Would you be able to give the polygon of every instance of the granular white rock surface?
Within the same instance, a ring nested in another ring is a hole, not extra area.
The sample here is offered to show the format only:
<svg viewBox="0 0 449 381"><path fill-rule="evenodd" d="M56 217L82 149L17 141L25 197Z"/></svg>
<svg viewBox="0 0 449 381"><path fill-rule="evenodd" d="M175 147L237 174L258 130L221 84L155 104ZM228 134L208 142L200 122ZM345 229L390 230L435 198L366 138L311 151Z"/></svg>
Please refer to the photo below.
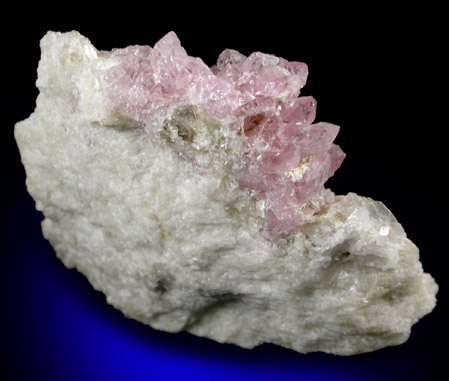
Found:
<svg viewBox="0 0 449 381"><path fill-rule="evenodd" d="M74 267L84 274L95 288L106 295L107 301L126 315L158 329L171 332L186 330L196 335L249 348L268 342L303 352L320 351L342 355L356 354L402 343L408 339L412 325L435 307L437 286L432 277L423 272L417 247L409 240L401 226L382 203L353 194L338 197L306 224L275 240L268 239L259 232L263 221L263 209L250 190L241 187L229 176L226 157L216 152L201 152L197 158L209 169L204 173L173 148L171 140L149 137L134 121L111 111L102 86L101 74L114 64L108 52L97 51L86 38L75 32L61 34L50 32L41 41L42 57L39 65L37 85L40 91L35 112L26 120L16 124L15 135L27 175L26 186L45 218L42 223L43 233L67 267Z"/></svg>

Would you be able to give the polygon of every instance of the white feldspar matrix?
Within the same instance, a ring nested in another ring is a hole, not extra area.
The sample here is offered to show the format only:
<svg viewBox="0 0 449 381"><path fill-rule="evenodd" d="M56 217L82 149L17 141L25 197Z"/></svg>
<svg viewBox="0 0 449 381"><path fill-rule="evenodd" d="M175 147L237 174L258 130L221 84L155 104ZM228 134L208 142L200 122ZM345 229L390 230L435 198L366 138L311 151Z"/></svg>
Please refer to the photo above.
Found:
<svg viewBox="0 0 449 381"><path fill-rule="evenodd" d="M321 351L342 355L351 355L402 343L409 337L411 326L435 307L437 286L432 277L423 272L418 252L390 211L380 202L353 194L337 196L323 185L342 164L345 154L333 142L340 128L327 122L314 123L316 102L311 96L298 96L309 74L305 64L257 52L247 57L229 48L219 56L217 64L209 69L200 58L189 57L172 31L153 46L133 46L101 52L77 32L63 33L49 32L42 40L37 85L40 91L33 114L15 126L15 135L27 176L27 188L44 216L42 231L66 266L76 268L124 314L160 330L172 332L187 330L193 334L250 348L268 341L301 352Z"/></svg>

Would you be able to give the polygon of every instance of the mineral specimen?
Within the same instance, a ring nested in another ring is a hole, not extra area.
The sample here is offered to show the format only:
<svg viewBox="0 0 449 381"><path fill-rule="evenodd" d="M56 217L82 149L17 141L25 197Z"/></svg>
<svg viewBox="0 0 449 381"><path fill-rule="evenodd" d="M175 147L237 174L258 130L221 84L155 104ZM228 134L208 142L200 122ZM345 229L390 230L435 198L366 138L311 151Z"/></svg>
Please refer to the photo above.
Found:
<svg viewBox="0 0 449 381"><path fill-rule="evenodd" d="M96 50L89 41L78 33L48 33L41 41L42 56L39 64L37 85L40 90L35 113L15 126L15 135L27 174L27 188L45 217L42 224L43 232L67 267L75 267L87 277L94 287L106 294L108 302L128 316L161 330L176 332L181 330L250 348L268 341L301 352L322 351L345 356L403 343L409 337L411 326L435 307L437 286L431 276L423 272L416 247L406 236L400 224L382 203L355 195L337 196L323 186L339 167L346 155L333 142L340 127L322 122L314 124L316 102L311 96L298 96L307 79L307 65L256 52L247 57L234 50L226 49L211 69L201 59L189 57L172 31L153 46L133 46L108 52Z"/></svg>

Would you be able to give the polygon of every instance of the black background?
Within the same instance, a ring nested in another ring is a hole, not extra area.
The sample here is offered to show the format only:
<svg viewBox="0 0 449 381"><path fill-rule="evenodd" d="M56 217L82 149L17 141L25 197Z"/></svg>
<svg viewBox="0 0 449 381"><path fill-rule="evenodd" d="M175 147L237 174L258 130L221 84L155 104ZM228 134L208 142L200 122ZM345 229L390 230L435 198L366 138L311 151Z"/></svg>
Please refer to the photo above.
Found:
<svg viewBox="0 0 449 381"><path fill-rule="evenodd" d="M2 255L1 278L5 294L2 309L4 331L1 342L3 369L10 379L32 378L26 371L16 378L12 370L23 354L15 342L15 336L26 322L16 319L19 303L15 297L20 280L15 277L23 263L14 254L14 240L26 240L29 234L39 235L39 217L24 185L25 175L13 137L14 123L27 117L33 111L38 91L34 85L39 57L39 41L48 30L63 31L77 30L90 39L97 48L103 50L135 44L152 45L171 29L175 31L189 55L201 57L209 65L213 65L219 53L226 48L233 48L247 55L254 51L274 54L290 60L306 62L309 67L309 79L301 94L314 96L318 103L317 121L326 121L342 126L336 141L348 155L345 162L328 184L338 195L353 192L382 201L393 212L412 240L420 249L424 269L435 277L440 287L437 309L413 327L411 339L403 345L348 359L332 361L382 361L388 356L409 359L412 371L404 371L404 379L420 379L431 373L430 379L439 379L438 372L443 369L447 291L447 276L444 264L448 209L446 200L447 148L446 88L447 84L445 51L447 46L440 10L431 6L399 8L377 6L349 7L335 6L331 9L324 6L307 11L300 2L296 7L282 3L253 6L240 14L243 4L209 3L206 7L169 5L172 15L150 7L145 12L133 4L104 15L88 7L76 16L72 10L73 4L42 19L31 9L11 11L4 16L2 50L2 106L6 120L2 128L1 150L2 180ZM73 271L68 272L53 255L45 259L85 294L86 299L98 300L108 314L121 318L117 312L104 303L104 298L89 287L84 277ZM219 345L185 334L178 338L155 332L153 339L174 346L190 345L201 351L222 353ZM298 356L288 351L265 345L253 351L264 356ZM319 361L325 354L304 355L302 361ZM126 320L139 333L150 329ZM249 356L248 352L235 349L240 356ZM48 245L41 237L42 247Z"/></svg>

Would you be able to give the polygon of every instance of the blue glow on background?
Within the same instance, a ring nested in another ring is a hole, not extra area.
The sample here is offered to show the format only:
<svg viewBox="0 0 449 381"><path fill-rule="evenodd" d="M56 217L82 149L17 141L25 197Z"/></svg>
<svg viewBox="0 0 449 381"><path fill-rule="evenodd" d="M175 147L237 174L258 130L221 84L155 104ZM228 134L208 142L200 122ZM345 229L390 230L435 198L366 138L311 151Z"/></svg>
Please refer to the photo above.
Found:
<svg viewBox="0 0 449 381"><path fill-rule="evenodd" d="M16 379L51 380L168 380L183 379L206 380L385 380L397 380L399 372L410 365L407 351L390 348L361 356L341 357L317 353L303 355L272 345L263 345L250 351L231 345L224 345L185 333L171 334L157 331L125 317L118 311L107 304L104 296L92 288L84 277L74 270L67 270L58 259L50 246L42 237L40 230L41 215L31 211L34 205L27 195L10 226L10 250L15 254L11 257L9 281L14 292L9 295L11 308L8 338L12 345L9 362L9 373L19 375ZM26 238L20 236L19 231L26 231ZM396 352L401 354L389 357Z"/></svg>

